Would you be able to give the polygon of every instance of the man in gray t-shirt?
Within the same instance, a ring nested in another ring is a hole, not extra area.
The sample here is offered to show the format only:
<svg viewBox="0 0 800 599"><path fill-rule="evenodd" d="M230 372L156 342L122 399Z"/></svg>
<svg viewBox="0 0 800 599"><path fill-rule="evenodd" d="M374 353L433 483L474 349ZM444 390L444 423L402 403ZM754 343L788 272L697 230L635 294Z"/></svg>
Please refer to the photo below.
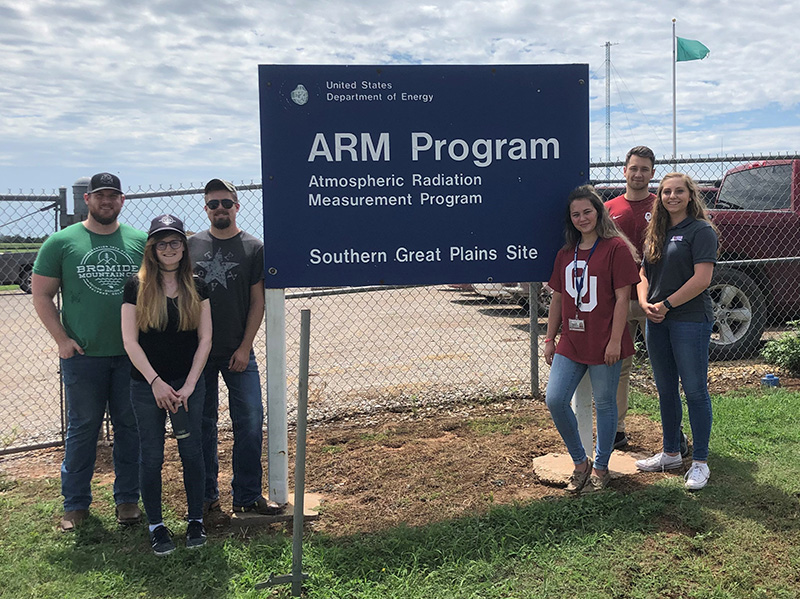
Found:
<svg viewBox="0 0 800 599"><path fill-rule="evenodd" d="M232 487L234 512L278 513L282 508L262 496L262 470L263 410L261 382L253 350L253 342L264 315L263 242L236 227L236 217L240 208L236 188L228 181L212 178L204 188L205 209L211 225L209 229L188 238L188 245L196 274L208 284L213 327L212 349L204 372L206 387L202 433L206 476L203 514L220 510L218 479L217 427L219 398L218 390L220 372L228 389L230 414L233 425Z"/></svg>

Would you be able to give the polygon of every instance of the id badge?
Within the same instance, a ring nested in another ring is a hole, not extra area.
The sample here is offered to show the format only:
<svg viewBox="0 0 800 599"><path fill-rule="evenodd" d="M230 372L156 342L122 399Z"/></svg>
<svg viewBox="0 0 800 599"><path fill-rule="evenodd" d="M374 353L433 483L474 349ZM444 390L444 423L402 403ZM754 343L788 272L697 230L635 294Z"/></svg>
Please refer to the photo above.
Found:
<svg viewBox="0 0 800 599"><path fill-rule="evenodd" d="M571 318L568 322L568 326L570 331L581 332L585 332L585 323L582 319L576 318Z"/></svg>

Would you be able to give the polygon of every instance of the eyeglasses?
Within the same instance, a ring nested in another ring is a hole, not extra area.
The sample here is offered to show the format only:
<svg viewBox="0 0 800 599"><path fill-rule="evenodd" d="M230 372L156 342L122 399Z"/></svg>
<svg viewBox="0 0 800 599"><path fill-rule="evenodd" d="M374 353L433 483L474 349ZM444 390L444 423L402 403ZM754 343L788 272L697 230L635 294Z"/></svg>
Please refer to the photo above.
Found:
<svg viewBox="0 0 800 599"><path fill-rule="evenodd" d="M232 208L236 202L230 199L226 199L220 200L215 199L207 202L206 205L210 210L216 210L219 206L221 202L223 208L228 209Z"/></svg>
<svg viewBox="0 0 800 599"><path fill-rule="evenodd" d="M161 241L156 243L155 246L158 251L163 251L167 249L167 247L171 248L172 250L176 250L180 249L183 245L183 241L179 239L175 239L168 242L166 241Z"/></svg>

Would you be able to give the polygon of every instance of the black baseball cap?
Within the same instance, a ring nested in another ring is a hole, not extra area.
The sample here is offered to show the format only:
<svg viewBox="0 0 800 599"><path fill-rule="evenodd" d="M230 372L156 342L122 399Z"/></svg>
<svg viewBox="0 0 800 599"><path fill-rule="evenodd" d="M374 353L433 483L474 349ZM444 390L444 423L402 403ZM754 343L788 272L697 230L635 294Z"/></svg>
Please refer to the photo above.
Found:
<svg viewBox="0 0 800 599"><path fill-rule="evenodd" d="M119 177L111 173L103 172L104 173L99 173L92 176L89 185L87 193L93 193L97 191L108 189L116 191L121 194L123 193Z"/></svg>
<svg viewBox="0 0 800 599"><path fill-rule="evenodd" d="M165 231L178 233L185 237L186 237L183 222L177 217L169 214L165 214L157 217L152 220L148 234L148 238L153 236L154 234Z"/></svg>

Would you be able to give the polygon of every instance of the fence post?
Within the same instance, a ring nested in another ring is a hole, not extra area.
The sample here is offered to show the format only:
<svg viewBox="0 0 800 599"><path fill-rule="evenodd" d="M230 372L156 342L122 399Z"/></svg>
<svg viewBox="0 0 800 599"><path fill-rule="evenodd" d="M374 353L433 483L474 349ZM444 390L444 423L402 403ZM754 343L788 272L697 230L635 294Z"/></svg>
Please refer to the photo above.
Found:
<svg viewBox="0 0 800 599"><path fill-rule="evenodd" d="M528 304L529 308L529 328L530 350L530 366L531 388L531 397L537 397L540 393L539 368L539 357L538 353L539 345L539 337L540 331L538 323L539 317L539 300L542 284L541 282L530 282L528 286L529 290Z"/></svg>

